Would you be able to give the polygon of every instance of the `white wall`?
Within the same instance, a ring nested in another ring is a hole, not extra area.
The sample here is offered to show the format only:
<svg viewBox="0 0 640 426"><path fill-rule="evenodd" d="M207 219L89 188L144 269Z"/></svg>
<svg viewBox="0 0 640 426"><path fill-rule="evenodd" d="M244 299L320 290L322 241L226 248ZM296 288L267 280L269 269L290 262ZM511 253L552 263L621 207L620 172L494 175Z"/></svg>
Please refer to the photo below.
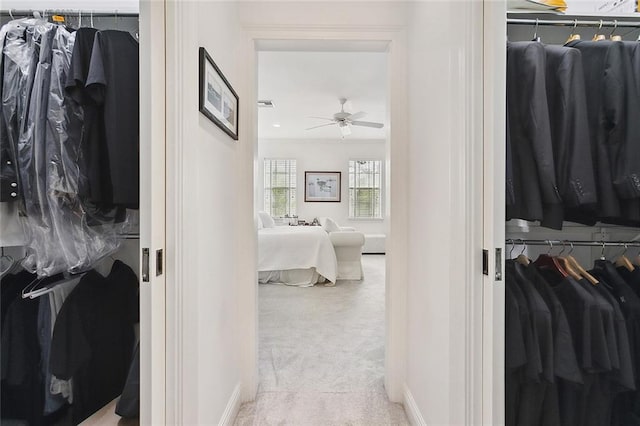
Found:
<svg viewBox="0 0 640 426"><path fill-rule="evenodd" d="M409 15L409 165L410 224L408 274L408 333L407 386L427 424L432 425L471 424L469 409L475 401L468 400L473 382L470 378L469 364L480 360L479 351L473 354L471 322L467 310L469 304L481 307L481 277L479 267L473 276L466 275L465 267L479 258L482 234L481 210L473 210L482 206L481 199L469 199L464 187L471 181L476 185L482 180L477 175L482 159L482 130L473 126L481 101L482 32L482 6L471 15L469 9L472 2L429 1L414 3ZM467 239L470 231L477 237L473 244Z"/></svg>
<svg viewBox="0 0 640 426"><path fill-rule="evenodd" d="M264 200L264 158L279 158L296 159L297 177L297 213L300 219L310 221L315 217L332 217L340 226L351 226L362 232L372 234L384 234L386 230L386 220L357 220L349 219L349 201L348 182L349 160L382 160L384 170L386 152L384 140L344 140L340 139L330 140L319 140L313 139L303 140L281 139L283 140L261 139L258 143L258 167L257 184L258 200ZM341 171L341 203L315 202L304 202L304 181L305 171ZM256 208L263 209L263 205L259 204Z"/></svg>
<svg viewBox="0 0 640 426"><path fill-rule="evenodd" d="M168 423L191 424L218 424L222 418L228 403L240 381L238 338L238 295L235 271L244 268L237 253L236 219L240 192L236 164L239 145L198 111L198 47L205 47L237 92L241 100L246 99L238 77L240 70L238 51L240 42L240 29L237 17L237 5L233 2L180 1L169 3L168 80L168 147L167 160L169 164L168 196L170 233L178 235L174 247L168 246L168 255L178 258L176 282L179 301L180 336L171 336L178 341L179 372L182 400L177 402L178 408L177 420L168 419Z"/></svg>
<svg viewBox="0 0 640 426"><path fill-rule="evenodd" d="M471 46L469 31L481 26L481 13L466 17L464 30L460 30L461 14L468 10L468 2L340 2L339 14L332 2L178 2L176 7L184 11L173 30L180 45L166 55L179 65L178 74L170 77L169 87L180 102L167 112L179 127L181 153L169 149L167 159L176 162L184 187L174 200L183 243L174 248L188 267L181 271L182 301L182 424L217 423L239 379L247 386L242 398L251 398L256 389L256 371L249 371L255 360L256 300L244 300L248 294L255 296L255 263L248 259L255 254L253 180L251 175L257 162L252 139L233 142L197 112L197 45L206 46L240 95L242 117L252 117L252 75L249 69L257 63L238 63L235 53L254 49L250 40L237 50L240 27L268 28L272 25L284 25L296 30L329 26L357 27L375 32L383 27L407 28L409 44L396 45L391 57L402 57L408 47L408 80L391 81L390 88L409 93L409 136L390 141L404 148L394 151L406 169L393 168L399 190L392 193L393 200L410 200L408 216L400 208L391 219L391 230L409 226L410 239L393 243L391 286L408 285L406 300L393 300L407 316L407 358L390 367L406 378L406 387L428 425L463 424L469 419L468 380L470 348L466 346L468 320L466 307L472 286L458 257L461 249L454 242L462 242L476 211L467 208L464 182L481 155L463 150L471 132L466 120L472 105L467 81L482 54L481 35L476 38L481 46ZM241 131L255 134L256 121L242 123ZM243 349L239 352L233 335L237 330ZM406 116L392 117L392 123L405 123ZM464 254L475 253L477 246L463 247ZM396 105L391 111L405 111L408 105ZM241 76L243 83L238 85L235 76ZM400 345L404 346L403 336L397 336ZM390 392L398 399L398 392L394 388ZM408 146L410 160L404 158Z"/></svg>

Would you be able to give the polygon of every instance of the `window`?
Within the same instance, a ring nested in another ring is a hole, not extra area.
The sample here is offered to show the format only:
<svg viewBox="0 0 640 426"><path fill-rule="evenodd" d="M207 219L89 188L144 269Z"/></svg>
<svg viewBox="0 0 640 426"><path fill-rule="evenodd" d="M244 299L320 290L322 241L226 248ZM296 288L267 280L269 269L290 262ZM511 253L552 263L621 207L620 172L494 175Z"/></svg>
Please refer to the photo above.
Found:
<svg viewBox="0 0 640 426"><path fill-rule="evenodd" d="M296 160L286 159L264 159L264 210L274 217L292 216L296 214Z"/></svg>
<svg viewBox="0 0 640 426"><path fill-rule="evenodd" d="M382 176L381 170L382 166L382 161L378 160L351 160L349 163L349 216L352 218L382 218L382 198L381 194Z"/></svg>

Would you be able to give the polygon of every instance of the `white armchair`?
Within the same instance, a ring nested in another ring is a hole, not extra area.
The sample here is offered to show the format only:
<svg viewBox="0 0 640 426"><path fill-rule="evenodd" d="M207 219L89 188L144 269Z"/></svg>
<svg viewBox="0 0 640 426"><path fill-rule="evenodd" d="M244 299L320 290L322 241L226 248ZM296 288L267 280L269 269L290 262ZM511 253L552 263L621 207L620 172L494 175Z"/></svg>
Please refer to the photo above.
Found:
<svg viewBox="0 0 640 426"><path fill-rule="evenodd" d="M340 227L332 220L328 218L321 218L320 222L323 227L328 233L336 254L338 270L337 273L337 279L342 280L361 280L363 277L363 271L361 259L362 257L362 250L365 241L364 234L355 230L354 228L346 227Z"/></svg>

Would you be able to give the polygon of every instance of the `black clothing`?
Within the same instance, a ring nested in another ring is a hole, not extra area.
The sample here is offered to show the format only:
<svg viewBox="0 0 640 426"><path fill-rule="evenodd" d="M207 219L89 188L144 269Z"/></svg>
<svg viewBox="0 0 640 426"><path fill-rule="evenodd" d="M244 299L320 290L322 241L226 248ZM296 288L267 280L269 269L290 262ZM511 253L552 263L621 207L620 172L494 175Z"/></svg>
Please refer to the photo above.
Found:
<svg viewBox="0 0 640 426"><path fill-rule="evenodd" d="M523 368L526 364L527 360L526 347L523 337L525 324L522 323L523 316L520 311L517 299L512 292L510 285L505 285L505 300L506 316L505 331L506 335L505 346L505 393L506 415L506 426L517 425L517 417L520 395L520 384Z"/></svg>
<svg viewBox="0 0 640 426"><path fill-rule="evenodd" d="M592 272L600 281L615 297L624 315L628 335L630 352L631 356L634 382L636 386L640 383L640 358L640 304L640 299L623 277L628 274L630 276L636 271L640 272L637 268L632 272L624 268L615 268L610 262L602 261L596 261L595 268ZM616 398L612 412L612 425L629 425L638 424L637 419L640 419L640 392L636 391L623 393Z"/></svg>
<svg viewBox="0 0 640 426"><path fill-rule="evenodd" d="M520 218L528 220L541 220L543 216L543 206L559 205L562 201L556 182L551 133L545 83L546 63L544 46L539 43L525 42L507 43L507 103L512 160L513 179L515 196L515 203L507 211L507 218Z"/></svg>
<svg viewBox="0 0 640 426"><path fill-rule="evenodd" d="M128 32L108 30L98 32L95 37L90 67L86 83L87 91L95 103L102 106L105 140L105 150L108 156L101 156L100 161L108 162L106 166L109 172L111 199L94 200L106 204L138 209L139 201L139 70L138 43Z"/></svg>
<svg viewBox="0 0 640 426"><path fill-rule="evenodd" d="M546 57L546 96L548 104L556 181L562 198L562 204L549 205L545 210L542 225L554 229L562 229L565 209L574 209L584 205L593 206L597 201L591 152L586 142L590 139L587 119L584 76L582 68L582 58L579 50L566 47L544 45Z"/></svg>
<svg viewBox="0 0 640 426"><path fill-rule="evenodd" d="M593 402L593 396L598 394L597 389L598 374L601 370L602 359L607 352L607 343L602 324L602 318L595 299L584 287L571 277L564 278L555 271L548 269L539 269L540 273L551 286L553 291L562 305L566 315L571 332L575 353L581 370L582 384L578 384L567 380L559 380L558 385L559 402L561 409L561 417L564 425L580 426L590 424L592 418L600 418L599 413L606 412L608 405L601 406L597 401Z"/></svg>
<svg viewBox="0 0 640 426"><path fill-rule="evenodd" d="M20 191L18 187L18 176L15 159L15 146L12 146L9 138L8 129L2 111L2 100L5 96L4 91L4 65L5 61L3 52L7 34L11 29L16 30L13 25L7 25L0 30L0 46L3 50L0 50L0 202L5 202L19 199ZM6 96L10 96L12 87L7 87L7 92Z"/></svg>
<svg viewBox="0 0 640 426"><path fill-rule="evenodd" d="M93 28L81 28L76 31L73 52L65 89L67 95L75 101L82 109L82 131L79 164L79 171L78 192L82 198L100 204L102 200L112 200L110 185L108 164L104 138L104 128L102 106L96 105L87 92L85 87L88 77L93 46L97 30Z"/></svg>
<svg viewBox="0 0 640 426"><path fill-rule="evenodd" d="M525 269L523 265L511 260L505 265L510 277L516 285L521 290L529 310L534 341L534 346L537 346L540 356L541 372L537 380L526 380L522 383L520 391L520 403L518 409L518 425L559 425L559 410L547 410L543 409L545 401L549 399L550 386L554 381L554 365L553 334L551 314L546 304L533 285L525 275Z"/></svg>
<svg viewBox="0 0 640 426"><path fill-rule="evenodd" d="M88 272L68 297L58 315L54 329L50 359L51 372L57 377L64 380L73 379L73 399L72 412L73 422L77 424L112 400L122 392L132 356L134 340L133 326L137 313L137 279L133 271L120 261L116 261L108 277L104 278L95 271Z"/></svg>
<svg viewBox="0 0 640 426"><path fill-rule="evenodd" d="M116 406L116 414L126 418L139 418L140 398L140 366L139 343L135 349L133 359L122 394Z"/></svg>
<svg viewBox="0 0 640 426"><path fill-rule="evenodd" d="M43 425L44 407L44 400L43 383L40 371L40 348L38 339L37 320L40 299L23 299L19 297L10 305L2 331L1 346L2 375L3 383L2 389L3 403L1 415L3 419L19 419L26 420L31 425Z"/></svg>
<svg viewBox="0 0 640 426"><path fill-rule="evenodd" d="M636 116L639 106L639 101L633 89L636 84L628 53L622 43L605 41L573 41L567 45L580 50L582 54L586 87L588 120L590 128L592 153L598 188L599 206L598 214L602 218L620 218L637 221L640 211L634 201L630 209L621 204L619 199L630 200L640 197L640 146L636 140L640 132L640 122Z"/></svg>

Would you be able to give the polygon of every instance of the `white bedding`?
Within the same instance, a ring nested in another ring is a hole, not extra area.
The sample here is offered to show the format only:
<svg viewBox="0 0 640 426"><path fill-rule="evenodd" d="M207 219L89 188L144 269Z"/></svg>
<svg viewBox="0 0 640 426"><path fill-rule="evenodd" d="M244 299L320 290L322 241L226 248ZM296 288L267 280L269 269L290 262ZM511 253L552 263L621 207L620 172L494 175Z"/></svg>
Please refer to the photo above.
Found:
<svg viewBox="0 0 640 426"><path fill-rule="evenodd" d="M312 269L330 282L335 283L337 274L337 262L334 248L326 231L321 227L301 226L297 227L282 226L271 228L263 228L258 231L259 248L258 259L258 272L288 271L293 270ZM311 285L315 282L301 282L289 283L285 284L302 285Z"/></svg>

